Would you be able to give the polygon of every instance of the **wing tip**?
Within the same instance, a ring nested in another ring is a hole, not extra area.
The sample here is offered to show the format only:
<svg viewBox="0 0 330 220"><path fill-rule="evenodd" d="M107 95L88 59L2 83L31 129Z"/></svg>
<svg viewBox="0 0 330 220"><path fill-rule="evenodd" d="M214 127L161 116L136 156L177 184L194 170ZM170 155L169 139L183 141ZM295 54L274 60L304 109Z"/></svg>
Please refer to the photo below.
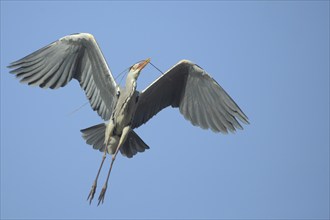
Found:
<svg viewBox="0 0 330 220"><path fill-rule="evenodd" d="M11 74L16 74L17 73L17 69L13 69L8 72ZM14 68L12 67L6 66L8 67L6 68Z"/></svg>
<svg viewBox="0 0 330 220"><path fill-rule="evenodd" d="M238 117L241 122L247 125L251 124L250 123L248 117L241 111L240 117Z"/></svg>
<svg viewBox="0 0 330 220"><path fill-rule="evenodd" d="M14 61L10 63L8 63L10 64L6 66L8 69L13 69L9 72L12 73L12 71L13 71L16 69L14 69L13 68L17 67L21 64L22 60L16 60L18 61Z"/></svg>

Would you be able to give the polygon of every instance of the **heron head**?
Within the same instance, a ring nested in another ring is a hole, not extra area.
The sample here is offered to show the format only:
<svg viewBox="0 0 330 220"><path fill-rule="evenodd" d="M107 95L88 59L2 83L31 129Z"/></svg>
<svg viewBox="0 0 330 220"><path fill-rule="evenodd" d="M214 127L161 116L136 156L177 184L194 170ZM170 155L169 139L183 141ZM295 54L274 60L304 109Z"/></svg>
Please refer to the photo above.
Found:
<svg viewBox="0 0 330 220"><path fill-rule="evenodd" d="M150 58L147 59L142 61L141 61L137 63L130 67L129 74L130 75L131 75L136 79L137 79L142 69L150 62Z"/></svg>

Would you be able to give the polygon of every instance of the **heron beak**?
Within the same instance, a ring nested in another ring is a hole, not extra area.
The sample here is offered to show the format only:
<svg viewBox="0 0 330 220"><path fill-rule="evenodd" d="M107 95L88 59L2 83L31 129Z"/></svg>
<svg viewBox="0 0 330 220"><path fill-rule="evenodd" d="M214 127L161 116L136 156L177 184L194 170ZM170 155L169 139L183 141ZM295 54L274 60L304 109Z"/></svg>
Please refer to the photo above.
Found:
<svg viewBox="0 0 330 220"><path fill-rule="evenodd" d="M138 69L142 70L150 61L150 58L146 59L145 61L141 62L139 66L138 65Z"/></svg>

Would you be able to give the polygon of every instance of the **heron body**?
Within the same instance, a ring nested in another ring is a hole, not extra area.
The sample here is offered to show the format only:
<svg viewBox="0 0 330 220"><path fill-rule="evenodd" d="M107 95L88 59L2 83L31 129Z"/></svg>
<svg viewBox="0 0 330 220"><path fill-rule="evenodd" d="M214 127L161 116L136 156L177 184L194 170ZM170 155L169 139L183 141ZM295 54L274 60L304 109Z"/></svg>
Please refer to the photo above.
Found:
<svg viewBox="0 0 330 220"><path fill-rule="evenodd" d="M126 157L131 158L139 152L143 152L150 147L135 133L134 129L146 123L161 110L167 107L179 108L180 113L195 126L223 133L234 132L238 129L244 129L238 121L248 124L248 118L222 87L202 68L188 60L182 60L167 71L141 92L136 91L137 80L143 68L149 63L150 59L139 62L130 67L127 77L125 87L121 88L115 81L100 49L94 37L87 33L80 33L66 36L50 44L11 64L8 68L14 68L11 72L24 83L45 88L57 89L64 86L73 79L77 80L84 91L92 107L105 122L82 130L82 135L88 145L92 145L94 149L100 150L103 154L102 161L88 197L90 204L94 196L97 185L97 181L107 153L112 155L112 158L106 181L101 191L98 204L103 203L109 178L116 156L119 151Z"/></svg>
<svg viewBox="0 0 330 220"><path fill-rule="evenodd" d="M136 82L138 75L130 72L127 77L126 82L126 86L120 90L122 91L118 95L118 100L114 108L110 121L106 126L106 129L104 145L107 149L109 154L114 154L118 146L119 141L122 137L124 142L126 140L126 136L122 136L123 132L124 128L127 128L129 133L130 127L136 108L138 100L138 93L136 90L137 85ZM145 66L147 63L145 61Z"/></svg>

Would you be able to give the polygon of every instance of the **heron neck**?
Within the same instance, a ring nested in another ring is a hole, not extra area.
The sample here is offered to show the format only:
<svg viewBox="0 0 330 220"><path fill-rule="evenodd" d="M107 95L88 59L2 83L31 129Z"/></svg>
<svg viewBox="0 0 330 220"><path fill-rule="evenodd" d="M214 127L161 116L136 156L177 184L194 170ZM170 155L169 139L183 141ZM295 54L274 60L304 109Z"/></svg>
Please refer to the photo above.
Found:
<svg viewBox="0 0 330 220"><path fill-rule="evenodd" d="M126 80L126 86L125 86L127 90L132 91L130 90L134 90L135 92L137 84L136 83L136 79L133 77L128 76Z"/></svg>

